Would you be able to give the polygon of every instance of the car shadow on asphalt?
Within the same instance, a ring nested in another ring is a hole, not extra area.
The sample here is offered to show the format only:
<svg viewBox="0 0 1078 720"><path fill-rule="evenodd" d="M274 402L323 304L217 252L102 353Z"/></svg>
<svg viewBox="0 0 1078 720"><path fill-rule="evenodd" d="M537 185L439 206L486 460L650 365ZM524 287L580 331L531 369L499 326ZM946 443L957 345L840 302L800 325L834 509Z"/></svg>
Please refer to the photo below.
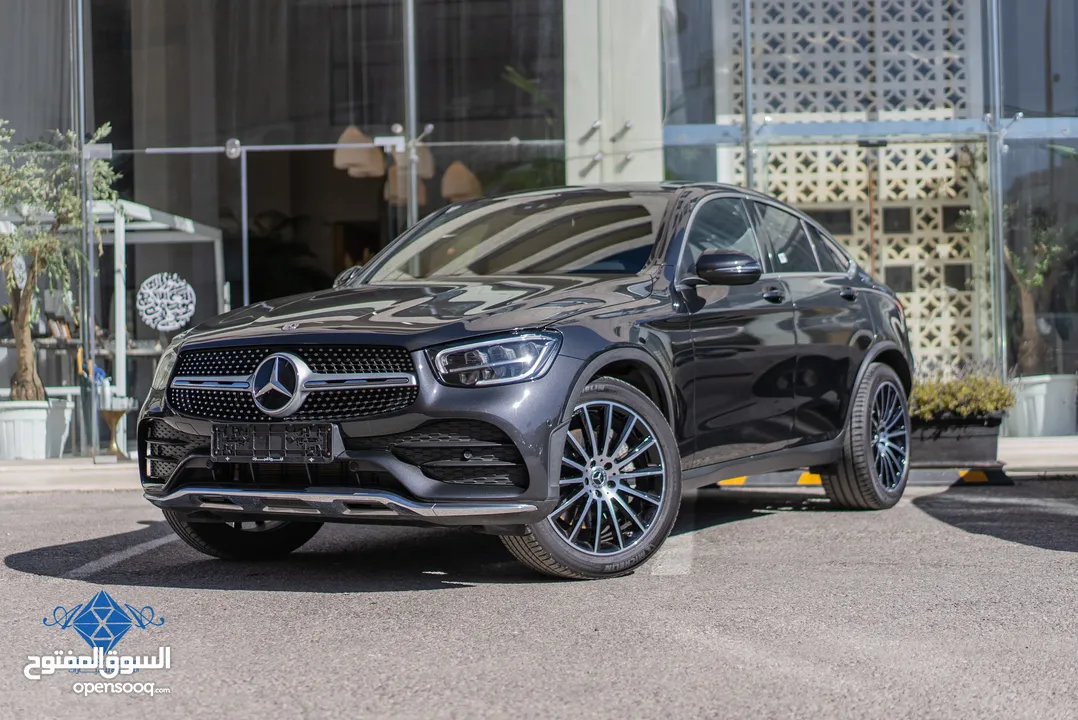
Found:
<svg viewBox="0 0 1078 720"><path fill-rule="evenodd" d="M558 582L532 572L518 563L495 537L460 529L327 525L309 544L282 559L264 562L221 561L202 556L179 541L169 542L173 532L163 521L140 521L137 530L13 553L3 559L9 569L41 576L82 580L92 584L195 589L338 593L443 590L472 585ZM826 499L801 494L728 492L715 488L689 493L684 499L673 534L681 535L783 511L829 509Z"/></svg>
<svg viewBox="0 0 1078 720"><path fill-rule="evenodd" d="M986 486L954 486L941 493L916 497L912 504L935 519L970 533L989 536L1047 550L1078 552L1078 483L1073 480L1022 480L1012 487Z"/></svg>
<svg viewBox="0 0 1078 720"><path fill-rule="evenodd" d="M740 488L721 488L717 486L708 486L685 494L672 535L677 535L693 532L723 524L763 517L776 513L805 511L816 512L838 512L820 491L763 490Z"/></svg>

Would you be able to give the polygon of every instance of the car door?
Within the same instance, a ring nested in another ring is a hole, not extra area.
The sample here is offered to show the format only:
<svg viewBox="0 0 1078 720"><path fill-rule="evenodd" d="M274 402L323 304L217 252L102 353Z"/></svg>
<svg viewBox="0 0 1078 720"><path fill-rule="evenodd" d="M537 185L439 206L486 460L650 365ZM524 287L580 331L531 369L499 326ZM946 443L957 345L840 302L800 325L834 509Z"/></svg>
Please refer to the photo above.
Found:
<svg viewBox="0 0 1078 720"><path fill-rule="evenodd" d="M679 264L679 277L690 276L700 255L707 250L737 250L760 260L766 273L755 284L744 286L697 285L679 290L689 311L695 375L692 410L695 424L695 453L688 466L699 467L782 448L792 442L794 413L793 377L796 365L796 340L790 291L781 278L767 271L771 261L761 250L746 202L740 195L707 195L692 212Z"/></svg>
<svg viewBox="0 0 1078 720"><path fill-rule="evenodd" d="M794 431L798 443L818 442L834 438L842 430L857 371L873 339L873 327L850 261L819 228L779 206L757 201L756 206L760 226L792 295L798 348L796 380L794 388L796 409Z"/></svg>

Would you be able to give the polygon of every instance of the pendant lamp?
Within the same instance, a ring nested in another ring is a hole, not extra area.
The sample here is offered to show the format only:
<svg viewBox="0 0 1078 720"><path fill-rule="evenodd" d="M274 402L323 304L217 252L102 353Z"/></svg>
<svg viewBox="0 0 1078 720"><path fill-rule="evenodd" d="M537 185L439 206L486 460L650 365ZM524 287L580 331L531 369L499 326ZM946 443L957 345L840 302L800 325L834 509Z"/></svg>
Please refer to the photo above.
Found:
<svg viewBox="0 0 1078 720"><path fill-rule="evenodd" d="M407 204L409 189L407 172L398 165L393 165L389 170L388 179L385 184L384 199L392 205L403 206ZM428 199L426 185L421 178L417 184L418 207L426 206Z"/></svg>
<svg viewBox="0 0 1078 720"><path fill-rule="evenodd" d="M338 169L347 170L349 175L356 178L373 177L381 177L385 175L384 154L379 147L339 147L334 150L334 166ZM355 126L350 125L342 134L338 141L338 145L355 144L371 144L372 140Z"/></svg>
<svg viewBox="0 0 1078 720"><path fill-rule="evenodd" d="M417 146L417 155L418 159L417 168L418 177L425 179L432 179L435 175L435 160L430 148L424 145ZM394 161L397 166L406 167L408 162L407 149L404 152L394 153Z"/></svg>
<svg viewBox="0 0 1078 720"><path fill-rule="evenodd" d="M441 193L444 198L452 202L456 202L480 197L482 193L482 187L477 177L465 164L458 160L453 162L446 170L441 182Z"/></svg>

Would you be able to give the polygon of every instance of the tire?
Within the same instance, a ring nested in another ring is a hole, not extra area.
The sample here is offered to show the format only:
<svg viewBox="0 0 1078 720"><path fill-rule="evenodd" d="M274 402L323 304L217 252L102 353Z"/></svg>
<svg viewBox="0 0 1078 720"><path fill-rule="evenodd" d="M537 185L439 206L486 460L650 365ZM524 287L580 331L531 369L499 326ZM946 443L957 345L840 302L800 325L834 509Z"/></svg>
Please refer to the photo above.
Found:
<svg viewBox="0 0 1078 720"><path fill-rule="evenodd" d="M243 527L254 526L250 529L237 528L234 522L188 522L184 514L168 511L163 511L167 523L180 538L195 550L220 559L254 561L280 558L301 547L318 532L323 524L315 522L267 521L261 525L254 522L239 523Z"/></svg>
<svg viewBox="0 0 1078 720"><path fill-rule="evenodd" d="M681 465L675 437L664 415L645 394L628 384L612 378L599 378L588 385L577 402L563 454L561 500L557 509L545 520L527 526L523 536L501 536L502 542L519 561L538 572L563 578L598 579L628 574L652 557L672 531L681 500ZM585 417L596 431L594 443L584 424Z"/></svg>
<svg viewBox="0 0 1078 720"><path fill-rule="evenodd" d="M834 506L844 509L861 510L879 510L893 507L902 496L908 477L910 426L906 394L901 381L893 369L883 363L872 363L866 372L851 402L844 439L842 460L819 470L824 490ZM886 439L878 442L875 407L879 403L886 405L888 414L880 420L884 425L893 422L886 434Z"/></svg>

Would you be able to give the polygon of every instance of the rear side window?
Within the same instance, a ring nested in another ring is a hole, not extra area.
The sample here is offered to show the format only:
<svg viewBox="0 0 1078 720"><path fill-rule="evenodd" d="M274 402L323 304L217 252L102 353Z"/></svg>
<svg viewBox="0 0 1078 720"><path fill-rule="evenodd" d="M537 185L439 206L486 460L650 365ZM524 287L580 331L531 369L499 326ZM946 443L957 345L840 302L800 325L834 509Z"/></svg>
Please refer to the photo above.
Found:
<svg viewBox="0 0 1078 720"><path fill-rule="evenodd" d="M846 273L849 266L849 261L833 243L811 226L808 226L808 232L813 242L822 271L826 273Z"/></svg>
<svg viewBox="0 0 1078 720"><path fill-rule="evenodd" d="M809 239L800 218L773 206L760 203L755 203L761 220L761 226L764 232L770 239L775 255L775 268L777 272L795 273L800 272L819 272L820 270Z"/></svg>
<svg viewBox="0 0 1078 720"><path fill-rule="evenodd" d="M749 217L743 201L736 198L720 198L704 202L694 216L687 238L687 249L693 266L705 250L730 250L744 253L759 261L760 255Z"/></svg>

